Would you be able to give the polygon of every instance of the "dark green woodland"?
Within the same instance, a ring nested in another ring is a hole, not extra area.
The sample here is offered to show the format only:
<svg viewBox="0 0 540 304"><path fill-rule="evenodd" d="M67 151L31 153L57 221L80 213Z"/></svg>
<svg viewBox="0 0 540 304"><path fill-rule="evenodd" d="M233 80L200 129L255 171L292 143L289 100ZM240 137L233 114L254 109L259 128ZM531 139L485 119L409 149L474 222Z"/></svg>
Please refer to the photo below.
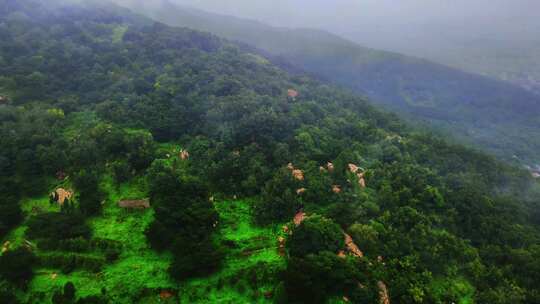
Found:
<svg viewBox="0 0 540 304"><path fill-rule="evenodd" d="M290 74L260 53L208 33L160 24L105 2L83 1L0 0L0 238L3 247L0 259L0 303L378 303L381 297L393 303L540 303L540 187L528 172L410 125L393 114L377 109L363 97L300 73Z"/></svg>

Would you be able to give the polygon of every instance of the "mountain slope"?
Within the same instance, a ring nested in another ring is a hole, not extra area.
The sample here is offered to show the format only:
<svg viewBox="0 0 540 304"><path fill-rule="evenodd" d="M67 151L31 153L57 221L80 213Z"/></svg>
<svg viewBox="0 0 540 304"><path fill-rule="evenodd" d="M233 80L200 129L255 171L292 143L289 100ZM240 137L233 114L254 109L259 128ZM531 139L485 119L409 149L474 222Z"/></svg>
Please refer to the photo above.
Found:
<svg viewBox="0 0 540 304"><path fill-rule="evenodd" d="M528 173L407 126L393 115L377 110L361 97L304 76L293 76L257 54L210 34L155 23L102 1L3 0L0 4L0 47L3 102L0 106L0 227L2 250L0 257L0 298L29 303L152 303L185 301L195 303L230 301L237 303L267 302L310 303L376 302L382 290L395 303L440 302L537 303L540 249L537 183ZM63 203L53 193L70 193Z"/></svg>
<svg viewBox="0 0 540 304"><path fill-rule="evenodd" d="M376 102L447 131L465 142L481 147L507 160L519 160L526 163L539 162L537 152L540 148L539 132L540 96L510 84L471 74L416 58L365 48L331 34L316 30L277 28L252 21L212 14L175 5L165 0L149 2L135 0L117 0L121 4L172 26L183 26L214 33L227 38L246 43L267 52L275 58L274 62L283 62L347 87L367 96Z"/></svg>

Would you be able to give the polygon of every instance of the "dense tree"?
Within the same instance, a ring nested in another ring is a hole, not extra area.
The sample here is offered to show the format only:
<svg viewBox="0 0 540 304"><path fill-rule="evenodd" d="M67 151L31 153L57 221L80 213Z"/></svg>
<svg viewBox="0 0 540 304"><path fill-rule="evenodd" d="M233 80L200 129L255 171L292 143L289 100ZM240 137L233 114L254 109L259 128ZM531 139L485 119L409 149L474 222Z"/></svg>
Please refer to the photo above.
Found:
<svg viewBox="0 0 540 304"><path fill-rule="evenodd" d="M62 291L59 290L54 293L52 298L51 301L53 304L68 304L75 303L76 291L74 284L71 282L67 282L64 286Z"/></svg>
<svg viewBox="0 0 540 304"><path fill-rule="evenodd" d="M73 214L63 213L45 213L30 217L28 221L28 229L26 233L30 238L39 239L45 239L62 240L80 237L87 238L91 235L91 230L85 222L85 218L81 215L77 213Z"/></svg>
<svg viewBox="0 0 540 304"><path fill-rule="evenodd" d="M33 275L33 268L36 264L37 260L33 253L24 248L18 248L18 249L7 251L0 258L0 277L18 286L26 287Z"/></svg>
<svg viewBox="0 0 540 304"><path fill-rule="evenodd" d="M283 222L291 219L302 206L302 202L300 197L296 192L302 183L295 181L289 169L283 168L278 171L274 176L266 185L261 192L261 198L254 207L254 215L257 221L262 224L266 224L276 222Z"/></svg>
<svg viewBox="0 0 540 304"><path fill-rule="evenodd" d="M361 269L366 269L360 262L349 258L345 259L337 256L334 252L322 251L317 254L310 254L302 258L293 257L288 262L287 269L284 274L286 291L288 295L288 299L290 303L325 303L328 298L333 296L339 298L346 296L356 303L374 303L378 301L378 295L376 287L370 280L366 280L366 273L361 273Z"/></svg>
<svg viewBox="0 0 540 304"><path fill-rule="evenodd" d="M101 202L103 199L103 194L99 187L99 176L96 171L80 170L74 177L74 184L78 192L79 198L79 208L83 214L90 215L95 215L99 213L101 209Z"/></svg>
<svg viewBox="0 0 540 304"><path fill-rule="evenodd" d="M176 238L171 249L175 256L175 258L169 270L170 274L174 279L183 280L192 277L208 275L217 270L221 264L223 257L222 249L212 239L206 238L198 241L192 239Z"/></svg>
<svg viewBox="0 0 540 304"><path fill-rule="evenodd" d="M318 215L313 215L306 218L299 226L294 229L293 233L289 238L287 244L290 255L296 257L303 257L309 254L316 254L321 251L327 251L336 253L341 249L345 247L343 233L340 227L331 220Z"/></svg>
<svg viewBox="0 0 540 304"><path fill-rule="evenodd" d="M13 287L9 285L7 281L0 281L0 298L7 304L18 304L20 303L15 294L15 290Z"/></svg>
<svg viewBox="0 0 540 304"><path fill-rule="evenodd" d="M207 34L167 27L130 14L87 5L67 4L69 9L53 11L40 0L7 0L0 10L0 94L11 101L0 106L0 234L4 235L22 221L21 198L44 195L60 184L75 189L74 208L65 207L53 214L30 210L25 237L37 241L39 249L83 251L91 235L87 216L98 216L111 174L119 184L137 180L143 193L147 184L155 218L146 231L147 240L155 250L170 250L174 257L170 270L171 277L181 280L218 270L224 251L215 232L219 227L218 216L208 196L254 197L253 216L258 225L287 224L300 209L308 213L306 221L294 230L288 241L289 251L282 294L297 302L319 302L346 295L354 302L373 302L375 280L384 280L391 289L391 301L397 303L431 302L436 303L458 302L460 297L472 297L478 303L538 303L539 287L538 193L528 191L538 185L526 171L500 163L495 159L406 126L395 116L373 109L365 99L301 75L291 75L262 58L257 52ZM68 272L85 263L92 271L118 256L113 252L102 259L69 253L65 255L43 254L43 261ZM338 257L337 252L344 247L342 229L348 232L365 254L366 258ZM365 188L348 168L349 162L365 169ZM304 174L302 179L295 178L285 165L290 162ZM178 145L191 152L188 160L178 158ZM297 99L286 98L289 88L300 92ZM78 301L100 302L101 296ZM357 288L359 282L367 289Z"/></svg>
<svg viewBox="0 0 540 304"><path fill-rule="evenodd" d="M9 231L9 229L20 223L23 217L22 213L18 204L17 200L7 197L3 197L5 198L0 198L0 236L2 236Z"/></svg>
<svg viewBox="0 0 540 304"><path fill-rule="evenodd" d="M154 248L159 250L171 249L175 258L170 268L170 275L177 279L184 279L209 273L217 269L221 262L222 256L218 245L213 241L212 236L218 220L218 215L209 199L207 187L199 179L189 176L181 176L165 163L156 161L149 170L150 185L150 199L156 210L155 220L146 231L147 238Z"/></svg>

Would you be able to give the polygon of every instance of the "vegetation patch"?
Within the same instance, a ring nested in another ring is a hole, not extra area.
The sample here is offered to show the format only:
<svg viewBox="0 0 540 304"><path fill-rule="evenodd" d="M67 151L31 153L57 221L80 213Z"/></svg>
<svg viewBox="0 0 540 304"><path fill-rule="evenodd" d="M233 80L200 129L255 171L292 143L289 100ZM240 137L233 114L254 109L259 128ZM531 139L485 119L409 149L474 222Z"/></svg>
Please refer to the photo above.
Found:
<svg viewBox="0 0 540 304"><path fill-rule="evenodd" d="M274 291L279 284L278 275L285 267L285 259L278 254L278 238L282 233L279 225L264 227L259 227L253 224L253 219L251 215L252 200L241 200L239 201L222 201L215 203L216 209L220 215L218 236L222 245L227 248L224 262L221 270L206 278L192 279L181 285L181 300L191 303L273 303Z"/></svg>

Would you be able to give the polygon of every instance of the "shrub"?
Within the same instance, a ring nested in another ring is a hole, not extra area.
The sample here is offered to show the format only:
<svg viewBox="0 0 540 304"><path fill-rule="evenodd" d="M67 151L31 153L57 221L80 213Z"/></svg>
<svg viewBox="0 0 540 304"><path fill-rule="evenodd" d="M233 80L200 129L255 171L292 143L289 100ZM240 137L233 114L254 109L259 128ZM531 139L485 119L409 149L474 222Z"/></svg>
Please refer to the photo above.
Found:
<svg viewBox="0 0 540 304"><path fill-rule="evenodd" d="M281 222L290 220L301 207L302 205L300 198L296 193L296 189L300 187L297 181L294 180L289 169L283 168L277 172L271 180L264 187L261 194L261 198L254 206L253 212L257 222L264 225L276 222Z"/></svg>
<svg viewBox="0 0 540 304"><path fill-rule="evenodd" d="M212 240L211 236L218 218L218 214L208 199L208 190L205 184L199 179L189 176L181 176L163 162L155 162L149 170L150 188L150 198L155 208L155 220L145 232L150 244L157 250L171 249L174 255L174 259L169 271L172 277L179 280L210 273L219 267L223 256L220 249Z"/></svg>
<svg viewBox="0 0 540 304"><path fill-rule="evenodd" d="M313 253L317 253L321 251L328 251L337 253L339 249L344 248L344 237L340 227L331 220L318 215L314 215L305 219L294 231L287 244L291 256L302 257Z"/></svg>
<svg viewBox="0 0 540 304"><path fill-rule="evenodd" d="M33 271L32 267L37 263L37 260L33 253L28 250L24 248L17 248L17 249L5 252L0 258L0 276L6 280L16 285L25 287L30 280L33 276Z"/></svg>
<svg viewBox="0 0 540 304"><path fill-rule="evenodd" d="M111 169L113 173L116 182L119 183L123 183L129 180L131 176L131 169L128 163L124 161L116 161L111 164Z"/></svg>
<svg viewBox="0 0 540 304"><path fill-rule="evenodd" d="M28 221L28 229L26 232L30 238L39 239L63 240L81 237L86 238L90 237L91 231L82 216L78 214L54 213L44 213L31 217Z"/></svg>
<svg viewBox="0 0 540 304"><path fill-rule="evenodd" d="M104 196L102 192L99 188L99 176L97 172L85 170L80 170L74 177L74 185L79 193L79 207L82 213L86 215L94 215L98 214L101 210L101 202Z"/></svg>
<svg viewBox="0 0 540 304"><path fill-rule="evenodd" d="M208 239L196 243L183 239L177 239L172 249L174 255L174 259L169 269L169 272L172 277L178 280L183 280L188 278L206 275L215 271L220 267L223 257L223 253L221 248Z"/></svg>
<svg viewBox="0 0 540 304"><path fill-rule="evenodd" d="M10 230L13 227L19 223L20 223L23 218L22 212L18 204L17 200L4 197L0 198L0 238Z"/></svg>

